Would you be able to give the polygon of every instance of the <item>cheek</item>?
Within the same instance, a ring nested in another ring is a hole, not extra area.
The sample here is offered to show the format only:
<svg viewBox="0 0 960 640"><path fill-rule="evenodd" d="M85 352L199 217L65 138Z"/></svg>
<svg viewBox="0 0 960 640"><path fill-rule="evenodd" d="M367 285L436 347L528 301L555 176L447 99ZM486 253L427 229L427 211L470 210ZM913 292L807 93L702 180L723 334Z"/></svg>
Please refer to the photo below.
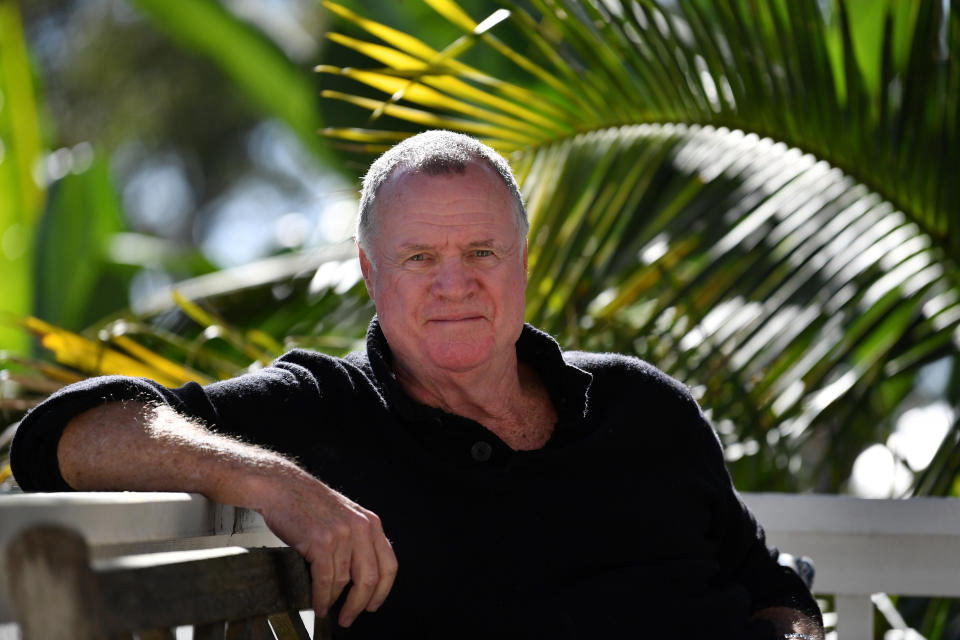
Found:
<svg viewBox="0 0 960 640"><path fill-rule="evenodd" d="M377 282L382 298L377 309L381 308L395 316L411 316L417 308L421 306L422 288L417 279L402 274L391 278L386 278L381 282Z"/></svg>
<svg viewBox="0 0 960 640"><path fill-rule="evenodd" d="M512 278L509 287L511 293L521 306L523 306L525 302L525 294L527 283L527 275L525 270L521 270Z"/></svg>

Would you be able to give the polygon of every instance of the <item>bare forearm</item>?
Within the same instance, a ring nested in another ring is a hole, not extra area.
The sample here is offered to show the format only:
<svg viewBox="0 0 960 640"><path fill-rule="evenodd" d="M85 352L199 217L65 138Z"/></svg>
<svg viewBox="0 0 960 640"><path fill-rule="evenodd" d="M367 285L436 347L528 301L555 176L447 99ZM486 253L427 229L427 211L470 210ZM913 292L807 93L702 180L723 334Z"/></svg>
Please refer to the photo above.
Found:
<svg viewBox="0 0 960 640"><path fill-rule="evenodd" d="M303 473L294 464L271 452L213 433L164 406L154 406L136 402L119 402L102 405L78 415L68 423L58 446L58 457L63 478L75 489L85 490L185 491L202 493L214 501L258 508L256 485L261 476Z"/></svg>

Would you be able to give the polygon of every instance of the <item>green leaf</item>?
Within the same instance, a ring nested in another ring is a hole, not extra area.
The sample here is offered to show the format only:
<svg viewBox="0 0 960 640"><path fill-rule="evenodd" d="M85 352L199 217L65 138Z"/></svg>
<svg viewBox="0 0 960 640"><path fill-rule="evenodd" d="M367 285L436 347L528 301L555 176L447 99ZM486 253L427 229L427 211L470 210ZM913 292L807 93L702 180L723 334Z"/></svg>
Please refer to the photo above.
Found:
<svg viewBox="0 0 960 640"><path fill-rule="evenodd" d="M12 0L0 0L0 274L0 311L5 317L0 317L0 347L26 354L30 348L29 337L10 323L10 317L18 317L32 312L33 280L32 262L35 223L43 202L44 193L33 178L34 168L41 162L42 152L36 105L28 57L17 3Z"/></svg>
<svg viewBox="0 0 960 640"><path fill-rule="evenodd" d="M177 2L162 0L133 0L134 4L149 17L159 28L184 47L210 59L230 78L266 113L285 121L299 136L304 144L318 154L326 153L315 134L321 125L317 102L318 89L310 72L292 61L274 44L254 28L237 18L214 0L184 0Z"/></svg>
<svg viewBox="0 0 960 640"><path fill-rule="evenodd" d="M109 347L104 343L88 339L82 336L54 326L33 317L28 317L23 320L24 326L39 336L44 347L55 353L58 361L68 366L92 375L122 375L140 377L148 377L168 386L178 386L194 378L177 366L175 373L184 373L183 377L172 375L169 369L154 367L155 361L141 361L137 356L131 357L120 351Z"/></svg>
<svg viewBox="0 0 960 640"><path fill-rule="evenodd" d="M505 45L491 33L477 44L513 60L542 98L556 105L557 128L526 129L533 141L494 127L510 122L461 104L489 105L493 98L525 104L476 79L483 73L448 59L428 72L401 58L405 52L426 61L438 52L355 14L340 14L397 49L390 55L354 40L348 45L389 66L369 73L407 78L414 71L449 98L392 93L393 114L427 126L444 126L488 136L510 153L532 217L528 317L572 345L632 351L707 390L706 404L721 418L740 425L731 437L754 438L772 432L781 453L803 451L813 432L850 421L869 434L891 416L860 418L850 407L868 405L873 384L886 369L904 376L948 347L943 338L958 327L956 299L944 303L943 291L957 291L956 270L936 268L941 260L960 260L960 201L949 169L960 161L955 141L960 64L929 64L942 58L938 38L946 31L949 51L958 50L957 13L941 16L938 0L921 0L911 11L896 3L837 2L826 12L815 1L739 0L730 2L638 3L533 0L534 15L510 1L511 19L526 41ZM477 22L451 1L429 3L467 33ZM579 120L566 119L566 105L577 105ZM447 115L451 110L471 116L462 122ZM365 70L347 73L370 84ZM361 104L360 97L327 94ZM401 112L408 100L419 108Z"/></svg>
<svg viewBox="0 0 960 640"><path fill-rule="evenodd" d="M326 7L370 37L329 36L332 42L370 57L370 68L319 68L365 84L355 93L341 87L323 95L360 106L371 116L323 133L352 147L376 152L406 135L387 115L424 127L448 127L476 134L510 156L531 217L528 318L569 346L637 354L694 386L728 446L737 483L744 489L843 491L854 459L868 444L885 441L921 367L943 356L960 362L960 181L954 179L960 156L960 13L957 2L887 2L794 0L654 1L502 0L512 16L485 31L479 27L492 8L471 16L455 0L427 2L457 29L445 46L426 45L426 33L406 33L330 2ZM217 313L178 337L145 327L134 335L140 344L212 377L235 372L278 346L305 345L340 352L356 346L373 309L350 260L338 254L320 268L297 266L267 279L258 265L236 283L188 295L191 304ZM953 434L917 490L944 493L955 490L960 472ZM486 66L494 59L514 66L500 78ZM186 11L211 4L190 2L165 10ZM387 94L381 101L366 96L370 85Z"/></svg>
<svg viewBox="0 0 960 640"><path fill-rule="evenodd" d="M124 230L123 214L109 175L107 163L97 156L88 169L80 174L71 173L52 185L47 206L37 233L37 287L35 313L46 320L63 328L78 330L92 321L87 311L91 297L110 292L116 296L113 307L122 307L126 299L126 291L113 282L109 292L97 292L104 282L104 275L109 266L108 247L113 235Z"/></svg>

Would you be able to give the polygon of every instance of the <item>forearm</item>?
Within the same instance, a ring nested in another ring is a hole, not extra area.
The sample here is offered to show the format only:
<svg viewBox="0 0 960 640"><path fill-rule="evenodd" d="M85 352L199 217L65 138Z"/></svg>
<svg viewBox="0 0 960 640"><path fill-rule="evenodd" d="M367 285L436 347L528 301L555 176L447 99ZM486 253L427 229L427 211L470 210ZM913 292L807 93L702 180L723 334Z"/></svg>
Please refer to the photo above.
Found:
<svg viewBox="0 0 960 640"><path fill-rule="evenodd" d="M262 478L305 474L296 465L277 454L213 433L167 407L130 401L105 404L78 415L69 422L61 438L57 451L62 475L71 487L81 490L184 491L202 493L214 501L256 508L261 507L258 489Z"/></svg>

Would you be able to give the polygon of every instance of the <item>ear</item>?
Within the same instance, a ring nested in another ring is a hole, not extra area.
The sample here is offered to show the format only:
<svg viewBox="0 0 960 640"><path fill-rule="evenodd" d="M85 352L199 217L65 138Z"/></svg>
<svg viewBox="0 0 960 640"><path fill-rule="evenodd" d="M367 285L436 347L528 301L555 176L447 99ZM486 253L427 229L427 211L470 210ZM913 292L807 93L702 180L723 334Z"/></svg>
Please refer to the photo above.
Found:
<svg viewBox="0 0 960 640"><path fill-rule="evenodd" d="M374 302L376 305L375 291L374 293L373 280L374 268L371 262L362 248L358 248L361 270L369 296Z"/></svg>

